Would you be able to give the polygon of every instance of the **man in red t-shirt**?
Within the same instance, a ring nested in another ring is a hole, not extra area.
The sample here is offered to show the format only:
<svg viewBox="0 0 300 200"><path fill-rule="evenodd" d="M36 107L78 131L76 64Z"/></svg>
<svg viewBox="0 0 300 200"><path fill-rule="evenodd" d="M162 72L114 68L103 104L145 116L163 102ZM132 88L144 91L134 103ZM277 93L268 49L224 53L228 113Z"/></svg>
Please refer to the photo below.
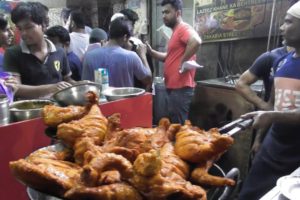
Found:
<svg viewBox="0 0 300 200"><path fill-rule="evenodd" d="M168 99L168 112L172 123L183 123L188 117L189 106L193 96L195 84L194 79L195 73L195 69L190 70L180 73L179 71L184 62L197 59L195 53L196 53L201 43L201 39L193 28L182 20L182 0L163 0L161 4L163 7L162 11L164 24L172 29L173 33L168 44L167 52L160 52L153 50L148 44L148 50L153 58L164 62L164 72L165 84L167 89Z"/></svg>

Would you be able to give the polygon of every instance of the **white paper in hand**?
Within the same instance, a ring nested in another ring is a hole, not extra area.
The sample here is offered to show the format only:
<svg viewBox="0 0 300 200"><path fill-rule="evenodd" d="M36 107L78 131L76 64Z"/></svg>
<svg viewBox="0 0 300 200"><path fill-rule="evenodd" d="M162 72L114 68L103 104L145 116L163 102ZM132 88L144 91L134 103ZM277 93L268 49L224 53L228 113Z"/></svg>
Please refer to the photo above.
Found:
<svg viewBox="0 0 300 200"><path fill-rule="evenodd" d="M204 66L198 64L196 61L192 60L193 61L188 61L184 62L179 71L179 73L183 73L184 72L192 69L203 68Z"/></svg>

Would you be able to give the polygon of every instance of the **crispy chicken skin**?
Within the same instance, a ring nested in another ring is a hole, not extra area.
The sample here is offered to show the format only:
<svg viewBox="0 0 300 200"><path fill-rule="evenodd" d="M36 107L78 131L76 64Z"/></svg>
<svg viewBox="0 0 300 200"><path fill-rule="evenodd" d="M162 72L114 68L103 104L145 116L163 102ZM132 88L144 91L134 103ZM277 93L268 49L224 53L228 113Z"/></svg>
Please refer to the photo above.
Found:
<svg viewBox="0 0 300 200"><path fill-rule="evenodd" d="M125 183L118 183L114 184L106 185L95 187L77 187L73 188L70 190L65 194L65 198L73 200L85 199L92 200L143 200L143 199L139 193L131 186Z"/></svg>
<svg viewBox="0 0 300 200"><path fill-rule="evenodd" d="M115 170L119 171L122 179L127 179L131 177L132 175L132 165L127 159L120 155L117 155L113 153L102 153L97 155L93 158L91 160L89 163L83 166L83 170L81 174L81 179L83 183L87 186L91 187L100 186L103 181L103 177L101 177L101 174L106 171L110 171Z"/></svg>
<svg viewBox="0 0 300 200"><path fill-rule="evenodd" d="M104 139L106 133L107 127L107 120L103 115L100 110L99 106L97 104L93 104L95 105L92 105L90 111L84 117L79 120L61 124L58 126L57 137L61 140L66 144L71 147L75 144L76 140L81 138L83 137L87 137L92 138L95 142L95 144L101 144L101 143Z"/></svg>
<svg viewBox="0 0 300 200"><path fill-rule="evenodd" d="M85 107L79 106L73 106L71 105L67 107L61 107L54 105L45 105L42 111L43 120L45 124L51 127L56 127L60 124L63 123L67 123L73 120L77 120L84 116L86 114L87 110Z"/></svg>
<svg viewBox="0 0 300 200"><path fill-rule="evenodd" d="M133 170L134 168L134 176L130 181L134 187L138 189L146 198L150 200L154 199L165 200L169 198L176 199L196 199L206 200L206 192L199 186L193 185L185 179L188 175L189 169L188 165L177 156L175 155L172 143L166 143L160 151L151 150L150 152L146 153L140 154L134 163Z"/></svg>
<svg viewBox="0 0 300 200"><path fill-rule="evenodd" d="M37 150L29 155L26 159L27 161L31 161L33 159L37 158L41 158L53 160L58 160L71 161L72 159L72 151L69 149L62 146L60 147L62 148L60 151L56 149L55 149L50 146L51 147L40 148L42 149Z"/></svg>
<svg viewBox="0 0 300 200"><path fill-rule="evenodd" d="M81 168L75 164L70 162L54 160L42 158L33 158L30 162L26 160L22 159L16 161L10 162L9 166L12 172L17 179L27 185L33 188L46 193L61 197L68 190L72 188L78 184L81 176L79 176Z"/></svg>
<svg viewBox="0 0 300 200"><path fill-rule="evenodd" d="M190 122L186 122L186 124L180 128L179 132L176 134L175 151L178 156L184 160L194 163L202 163L207 161L214 160L226 151L233 143L233 138L229 136L225 135L221 135L216 128L211 129L207 132L198 128L191 126Z"/></svg>
<svg viewBox="0 0 300 200"><path fill-rule="evenodd" d="M162 147L166 143L170 142L169 135L174 134L175 129L169 130L170 124L170 120L164 118L159 121L159 126L154 128L145 128L137 127L129 129L120 130L119 127L116 131L112 128L108 128L109 131L107 133L108 136L102 148L104 152L108 152L115 153L121 155L125 157L132 162L134 161L139 154L150 151L152 149L158 149ZM117 125L108 125L108 127L118 127ZM114 123L118 120L114 119ZM111 123L109 119L109 124Z"/></svg>

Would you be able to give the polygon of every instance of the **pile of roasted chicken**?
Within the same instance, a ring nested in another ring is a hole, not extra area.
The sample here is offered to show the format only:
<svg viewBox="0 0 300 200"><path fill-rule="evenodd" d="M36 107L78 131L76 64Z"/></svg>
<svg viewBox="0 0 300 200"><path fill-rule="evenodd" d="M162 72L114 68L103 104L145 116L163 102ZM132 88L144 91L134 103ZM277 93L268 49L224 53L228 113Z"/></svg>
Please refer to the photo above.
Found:
<svg viewBox="0 0 300 200"><path fill-rule="evenodd" d="M10 162L10 169L16 178L28 186L42 192L66 199L131 200L149 199L162 200L168 199L201 200L206 200L206 191L200 186L232 186L236 183L233 180L208 174L208 170L212 165L233 143L233 139L229 136L220 134L217 129L205 131L193 126L187 121L183 126L179 124L171 124L169 120L165 118L161 119L158 126L154 128L143 128L137 127L123 130L120 126L120 114L115 114L107 118L102 114L95 94L90 92L86 95L89 100L90 104L84 107L78 106L59 107L54 105L45 106L43 110L43 120L49 127L57 127L57 137L64 147L60 149L50 148L43 148L32 153L27 158L16 161Z"/></svg>

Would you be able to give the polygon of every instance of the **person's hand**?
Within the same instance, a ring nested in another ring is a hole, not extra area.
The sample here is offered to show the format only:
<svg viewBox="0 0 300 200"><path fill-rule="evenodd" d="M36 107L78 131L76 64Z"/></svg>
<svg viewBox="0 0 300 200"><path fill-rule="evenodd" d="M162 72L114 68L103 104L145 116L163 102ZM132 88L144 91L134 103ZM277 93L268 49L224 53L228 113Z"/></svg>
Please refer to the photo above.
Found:
<svg viewBox="0 0 300 200"><path fill-rule="evenodd" d="M144 44L139 44L137 47L136 51L139 56L145 56L147 52L147 46Z"/></svg>
<svg viewBox="0 0 300 200"><path fill-rule="evenodd" d="M12 89L13 93L16 93L19 88L20 84L20 83L17 78L13 77L15 76L11 76L7 78L4 80L5 87L6 86Z"/></svg>
<svg viewBox="0 0 300 200"><path fill-rule="evenodd" d="M56 86L56 90L58 91L66 88L71 86L73 85L69 83L64 81L60 81L62 82L58 82L55 86Z"/></svg>
<svg viewBox="0 0 300 200"><path fill-rule="evenodd" d="M267 102L262 102L264 103L260 105L257 107L261 110L268 111L273 110L273 106Z"/></svg>
<svg viewBox="0 0 300 200"><path fill-rule="evenodd" d="M259 128L265 128L269 126L272 122L272 116L271 112L267 111L254 111L256 112L252 112L242 115L241 117L245 119L248 119L253 118L254 121L252 126L256 129Z"/></svg>
<svg viewBox="0 0 300 200"><path fill-rule="evenodd" d="M151 46L148 42L147 40L145 43L145 44L147 48L147 52L151 55L151 54L153 50Z"/></svg>

